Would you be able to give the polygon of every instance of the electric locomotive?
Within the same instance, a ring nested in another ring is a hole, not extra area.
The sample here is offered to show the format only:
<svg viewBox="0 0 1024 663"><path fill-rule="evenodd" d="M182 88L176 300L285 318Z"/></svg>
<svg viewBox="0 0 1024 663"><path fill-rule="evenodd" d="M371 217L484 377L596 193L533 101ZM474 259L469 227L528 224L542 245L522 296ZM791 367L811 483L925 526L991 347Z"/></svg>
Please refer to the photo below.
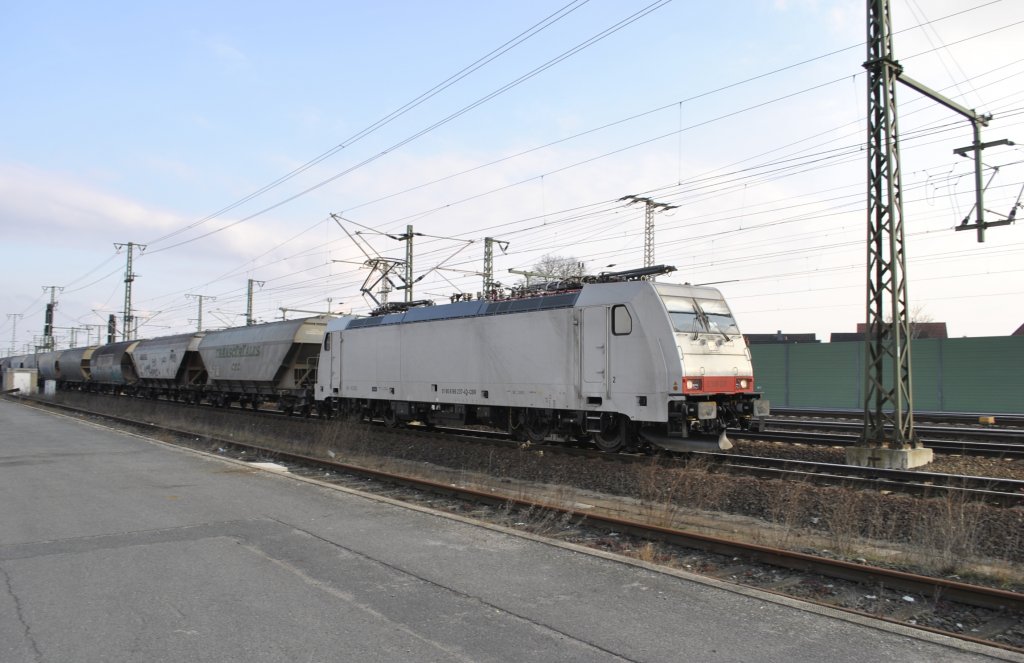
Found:
<svg viewBox="0 0 1024 663"><path fill-rule="evenodd" d="M511 298L461 301L448 304L391 308L365 318L345 317L329 322L321 351L314 397L323 413L382 419L391 426L416 421L428 424L485 424L532 442L588 440L607 453L655 446L678 449L732 446L724 434L727 427L747 428L768 414L768 405L755 390L749 350L721 293L715 288L657 282L648 279L675 269L661 266L597 276L532 290Z"/></svg>

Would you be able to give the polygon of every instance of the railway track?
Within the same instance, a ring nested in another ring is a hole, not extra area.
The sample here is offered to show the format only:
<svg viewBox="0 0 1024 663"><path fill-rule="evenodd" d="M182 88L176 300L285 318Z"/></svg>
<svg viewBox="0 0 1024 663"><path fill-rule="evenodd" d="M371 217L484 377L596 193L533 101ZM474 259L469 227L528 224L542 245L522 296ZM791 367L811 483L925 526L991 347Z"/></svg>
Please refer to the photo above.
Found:
<svg viewBox="0 0 1024 663"><path fill-rule="evenodd" d="M769 425L770 430L755 431L730 431L730 437L761 441L797 443L818 446L856 446L860 439L858 434L821 432L823 428L838 428L834 422L826 425L801 422L785 423L772 421ZM925 438L921 440L924 446L945 454L970 455L1004 458L1024 458L1024 434L1016 431L1008 434L1006 438L1020 442L977 441ZM813 432L801 430L778 430L778 428L813 428Z"/></svg>
<svg viewBox="0 0 1024 663"><path fill-rule="evenodd" d="M944 453L953 454L1013 458L1024 458L1024 429L1016 427L1008 428L949 426L926 426L918 425L914 428L925 446ZM761 430L755 433L745 431L732 434L752 439L836 446L852 446L858 444L862 422L813 419L801 419L772 417Z"/></svg>
<svg viewBox="0 0 1024 663"><path fill-rule="evenodd" d="M771 458L716 453L707 455L713 458L717 467L750 475L827 484L841 484L849 486L902 492L927 497L947 495L953 493L1007 507L1024 505L1024 481L983 477L964 476L911 470L897 470ZM693 452L695 456L704 452Z"/></svg>
<svg viewBox="0 0 1024 663"><path fill-rule="evenodd" d="M849 612L1024 654L1024 594L945 578L931 577L818 555L755 544L644 522L641 510L623 516L624 506L609 514L596 505L579 503L563 504L525 494L522 485L509 492L464 487L453 481L439 481L393 472L388 472L218 437L198 436L193 432L113 415L88 413L140 432L175 437L181 445L216 449L222 454L249 461L271 461L296 475L357 485L359 490L386 493L390 498L423 502L465 515L466 504L476 505L471 515L523 529L540 513L546 514L542 521L569 523L576 542L648 559L652 544L658 546L657 558L678 568L699 571L723 581L745 584ZM441 500L423 498L424 494L439 496ZM558 538L570 538L563 531Z"/></svg>
<svg viewBox="0 0 1024 663"><path fill-rule="evenodd" d="M975 425L985 419L992 419L996 422L992 426L1024 427L1024 414L988 413L972 413L966 412L952 413L915 410L914 415L915 424L922 423L957 425ZM772 417L787 417L845 419L863 421L863 409L788 408L772 406Z"/></svg>

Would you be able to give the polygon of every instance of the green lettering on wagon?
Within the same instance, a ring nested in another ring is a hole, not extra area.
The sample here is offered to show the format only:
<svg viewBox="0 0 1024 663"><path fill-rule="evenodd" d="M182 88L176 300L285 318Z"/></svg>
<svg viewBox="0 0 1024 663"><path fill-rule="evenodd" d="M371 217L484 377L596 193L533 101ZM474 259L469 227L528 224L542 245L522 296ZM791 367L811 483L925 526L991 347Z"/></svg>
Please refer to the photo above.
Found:
<svg viewBox="0 0 1024 663"><path fill-rule="evenodd" d="M252 357L260 356L261 352L261 346L254 344L237 344L237 345L218 347L216 350L216 357L221 358Z"/></svg>

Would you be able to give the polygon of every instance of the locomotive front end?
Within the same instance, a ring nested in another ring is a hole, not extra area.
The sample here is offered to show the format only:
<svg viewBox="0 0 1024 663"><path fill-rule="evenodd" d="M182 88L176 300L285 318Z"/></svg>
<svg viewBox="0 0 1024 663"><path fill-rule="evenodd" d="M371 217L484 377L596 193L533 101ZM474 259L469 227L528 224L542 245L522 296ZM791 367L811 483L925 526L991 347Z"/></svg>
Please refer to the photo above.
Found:
<svg viewBox="0 0 1024 663"><path fill-rule="evenodd" d="M749 349L727 304L719 291L713 288L664 284L656 284L656 289L664 304L672 329L678 361L670 364L669 432L686 437L693 435L719 435L719 448L727 449L732 447L725 434L727 428L749 429L753 423L768 415L768 403L755 392L753 371Z"/></svg>

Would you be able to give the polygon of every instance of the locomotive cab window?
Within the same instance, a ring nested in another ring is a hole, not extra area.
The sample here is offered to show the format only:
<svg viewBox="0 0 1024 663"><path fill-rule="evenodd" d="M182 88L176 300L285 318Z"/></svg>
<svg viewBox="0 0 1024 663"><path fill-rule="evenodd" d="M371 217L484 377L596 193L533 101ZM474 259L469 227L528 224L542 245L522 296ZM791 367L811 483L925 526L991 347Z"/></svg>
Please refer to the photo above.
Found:
<svg viewBox="0 0 1024 663"><path fill-rule="evenodd" d="M612 309L612 333L615 335L627 335L631 333L632 329L632 320L630 314L625 305L615 305Z"/></svg>
<svg viewBox="0 0 1024 663"><path fill-rule="evenodd" d="M740 334L738 328L729 308L723 300L696 298L692 297L662 296L674 328L678 333L705 333L722 334L727 336Z"/></svg>
<svg viewBox="0 0 1024 663"><path fill-rule="evenodd" d="M323 348L324 351L330 351L331 347L331 333L326 333L324 337Z"/></svg>

